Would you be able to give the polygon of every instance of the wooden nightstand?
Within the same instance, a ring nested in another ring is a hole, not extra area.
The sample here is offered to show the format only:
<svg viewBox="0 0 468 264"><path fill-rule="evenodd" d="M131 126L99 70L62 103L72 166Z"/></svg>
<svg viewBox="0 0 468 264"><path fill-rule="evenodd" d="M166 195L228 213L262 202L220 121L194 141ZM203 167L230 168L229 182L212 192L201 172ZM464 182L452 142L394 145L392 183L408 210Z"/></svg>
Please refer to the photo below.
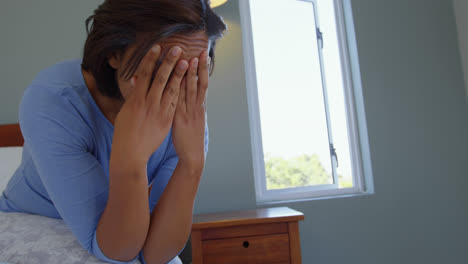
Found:
<svg viewBox="0 0 468 264"><path fill-rule="evenodd" d="M280 207L243 211L198 215L194 216L191 235L192 259L192 264L287 264L301 264L300 242L298 221L305 219L303 213L291 209L286 207Z"/></svg>

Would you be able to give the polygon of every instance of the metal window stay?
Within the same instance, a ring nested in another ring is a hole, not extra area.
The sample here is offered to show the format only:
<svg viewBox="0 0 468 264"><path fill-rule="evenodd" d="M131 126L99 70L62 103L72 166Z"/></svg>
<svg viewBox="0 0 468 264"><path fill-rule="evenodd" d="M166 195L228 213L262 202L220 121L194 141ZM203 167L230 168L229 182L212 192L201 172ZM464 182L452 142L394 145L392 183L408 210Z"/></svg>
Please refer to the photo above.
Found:
<svg viewBox="0 0 468 264"><path fill-rule="evenodd" d="M328 99L328 93L326 79L325 71L323 50L324 44L324 34L320 28L319 17L317 5L317 0L296 0L311 3L313 7L314 16L315 24L316 29L315 30L317 40L318 54L320 62L320 66L321 78L324 100L325 110L326 116L328 137L329 143L330 155L332 167L332 175L334 184L338 186L338 176L337 172L338 162L338 157L333 141L333 136L331 122L329 106Z"/></svg>

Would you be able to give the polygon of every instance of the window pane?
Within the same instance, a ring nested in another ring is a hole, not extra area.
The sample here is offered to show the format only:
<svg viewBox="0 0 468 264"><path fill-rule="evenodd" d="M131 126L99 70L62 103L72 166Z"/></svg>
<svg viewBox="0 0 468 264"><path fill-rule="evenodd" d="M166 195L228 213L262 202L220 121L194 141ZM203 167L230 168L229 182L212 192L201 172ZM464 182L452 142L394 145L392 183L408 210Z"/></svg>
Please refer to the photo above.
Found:
<svg viewBox="0 0 468 264"><path fill-rule="evenodd" d="M333 183L324 99L320 71L313 6L311 3L291 0L255 0L250 2L253 36L261 126L267 185L268 190L274 189L327 184Z"/></svg>
<svg viewBox="0 0 468 264"><path fill-rule="evenodd" d="M325 44L323 48L324 63L325 69L331 125L333 133L333 143L337 153L339 162L337 170L340 188L351 187L353 186L351 163L349 147L348 130L344 94L343 79L339 49L334 6L333 1L327 0L320 0L317 5L320 21L320 27L323 34Z"/></svg>

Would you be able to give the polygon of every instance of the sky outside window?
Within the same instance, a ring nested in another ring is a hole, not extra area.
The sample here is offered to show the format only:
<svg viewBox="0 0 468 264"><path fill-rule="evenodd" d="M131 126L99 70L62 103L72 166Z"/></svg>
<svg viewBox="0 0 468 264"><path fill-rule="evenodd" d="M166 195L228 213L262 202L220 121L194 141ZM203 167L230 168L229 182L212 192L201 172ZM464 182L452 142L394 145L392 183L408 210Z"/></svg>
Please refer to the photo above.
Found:
<svg viewBox="0 0 468 264"><path fill-rule="evenodd" d="M328 184L333 183L325 109L315 28L316 28L313 7L311 3L295 0L255 0L250 1L257 80L263 147L265 162L274 157L289 161L292 166L296 166L294 158L304 155L318 157L318 161L329 176L315 184ZM339 163L338 173L348 184L352 181L342 81L334 15L333 4L331 0L318 1L321 30L324 34L324 53L327 87L334 144L337 150Z"/></svg>

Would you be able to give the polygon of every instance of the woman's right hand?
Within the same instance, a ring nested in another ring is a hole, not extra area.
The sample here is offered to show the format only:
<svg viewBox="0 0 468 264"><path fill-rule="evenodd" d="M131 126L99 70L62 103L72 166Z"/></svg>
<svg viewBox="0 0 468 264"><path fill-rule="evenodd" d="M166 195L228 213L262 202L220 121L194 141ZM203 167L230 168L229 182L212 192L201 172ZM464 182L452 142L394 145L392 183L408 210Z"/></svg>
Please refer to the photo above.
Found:
<svg viewBox="0 0 468 264"><path fill-rule="evenodd" d="M110 162L120 168L124 165L137 164L142 166L146 164L150 156L159 147L170 130L177 104L182 79L188 67L188 62L184 60L179 60L182 52L180 47L174 46L167 54L164 60L159 67L153 81L151 82L152 75L158 59L161 53L161 46L155 45L145 56L131 80L132 88L132 92L123 105L115 120L114 129L111 158Z"/></svg>

